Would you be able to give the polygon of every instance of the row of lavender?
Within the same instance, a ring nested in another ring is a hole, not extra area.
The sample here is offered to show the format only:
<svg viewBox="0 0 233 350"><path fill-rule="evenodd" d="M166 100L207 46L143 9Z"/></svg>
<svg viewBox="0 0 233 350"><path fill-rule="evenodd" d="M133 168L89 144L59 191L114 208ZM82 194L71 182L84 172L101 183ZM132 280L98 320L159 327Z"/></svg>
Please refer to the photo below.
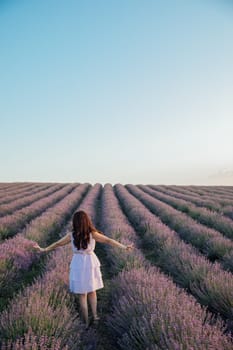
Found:
<svg viewBox="0 0 233 350"><path fill-rule="evenodd" d="M60 189L66 185L62 184L56 184L54 185L37 187L37 189L36 190L32 190L21 193L20 192L20 197L14 196L10 202L6 203L0 205L0 216L4 216L12 213L17 210L27 206L40 199Z"/></svg>
<svg viewBox="0 0 233 350"><path fill-rule="evenodd" d="M163 187L171 189L171 188L180 192L191 193L195 195L199 195L200 197L208 195L212 196L216 195L220 195L226 197L232 198L233 196L233 191L231 186L222 186L218 187L214 186L176 186L172 185L166 186L164 185Z"/></svg>
<svg viewBox="0 0 233 350"><path fill-rule="evenodd" d="M190 245L184 243L174 231L164 224L143 205L144 202L152 210L156 211L156 204L152 204L153 198L135 186L131 185L127 186L132 194L122 185L115 185L116 193L128 217L131 221L136 229L140 232L157 265L162 268L165 272L170 274L175 281L181 286L187 289L195 296L200 303L209 307L212 311L220 314L225 319L229 319L229 325L233 318L233 277L231 273L223 270L218 263L211 263L194 248Z"/></svg>
<svg viewBox="0 0 233 350"><path fill-rule="evenodd" d="M39 184L39 182L0 182L0 191L4 191L9 189L18 188L30 185L31 184Z"/></svg>
<svg viewBox="0 0 233 350"><path fill-rule="evenodd" d="M223 212L218 213L216 210L212 210L202 207L197 207L194 203L190 203L187 197L186 200L180 198L176 198L171 194L158 192L153 185L152 189L147 186L141 186L151 192L150 193L158 199L163 201L177 209L181 211L186 213L194 219L205 225L217 230L228 237L233 239L233 221L229 218L223 215ZM218 204L218 200L215 200L215 203ZM233 200L232 203L233 205Z"/></svg>
<svg viewBox="0 0 233 350"><path fill-rule="evenodd" d="M55 184L41 184L35 183L33 184L27 184L29 185L23 187L19 186L14 189L15 190L7 191L5 190L3 191L2 192L0 188L0 205L6 204L24 197L25 196L35 193L41 189L49 188L50 187Z"/></svg>
<svg viewBox="0 0 233 350"><path fill-rule="evenodd" d="M232 344L229 338L222 333L222 323L218 320L215 325L211 324L211 316L196 302L194 298L179 288L168 278L163 275L157 268L150 265L144 258L140 250L136 248L138 240L134 230L127 220L121 209L111 185L105 185L102 197L102 229L112 237L125 243L134 242L135 248L131 254L117 248L107 247L108 255L114 273L121 271L114 280L112 286L112 310L106 322L111 331L119 349L162 349L166 350L183 349L223 349L232 349ZM139 214L134 202L130 202L132 196L120 185L116 187L117 196L125 195L124 201L130 205L128 209L135 217ZM149 217L145 209L143 217Z"/></svg>
<svg viewBox="0 0 233 350"><path fill-rule="evenodd" d="M190 189L192 192L197 193L201 195L205 195L207 193L211 194L209 195L215 194L231 197L233 196L233 191L232 186L183 186L184 189L184 187Z"/></svg>
<svg viewBox="0 0 233 350"><path fill-rule="evenodd" d="M58 350L73 349L78 349L80 344L80 336L83 331L83 327L80 323L74 303L74 297L69 293L68 286L68 267L71 257L71 252L70 245L59 249L52 253L45 272L32 286L28 287L15 298L8 307L0 316L0 338L2 339L1 348L3 350L23 349L27 350L31 349L35 350L60 349ZM76 197L76 206L75 210L80 209L87 210L91 217L95 218L95 203L100 191L102 185L97 185L90 189L82 201L83 196L86 192L86 185L80 185L75 193ZM66 226L66 231L71 229L71 222Z"/></svg>
<svg viewBox="0 0 233 350"><path fill-rule="evenodd" d="M136 187L129 185L127 187L132 193L136 193L143 202L153 213L159 216L162 221L177 232L182 240L193 245L195 247L203 254L207 256L212 261L219 260L221 263L224 269L229 270L233 272L233 243L231 239L225 237L217 230L207 227L185 214L165 203L161 199L165 195L159 196L160 200L156 199L158 193L146 186L140 186Z"/></svg>
<svg viewBox="0 0 233 350"><path fill-rule="evenodd" d="M14 236L18 231L23 229L27 224L31 220L42 213L46 209L50 206L54 205L55 203L73 190L78 184L71 184L63 187L63 185L61 189L57 188L54 189L51 194L44 195L42 198L25 207L21 209L17 210L13 213L0 218L0 240L2 240Z"/></svg>
<svg viewBox="0 0 233 350"><path fill-rule="evenodd" d="M29 183L10 183L12 184L4 183L0 183L0 198L22 191L27 188L34 188L38 186L41 186L41 183L31 183L27 182Z"/></svg>
<svg viewBox="0 0 233 350"><path fill-rule="evenodd" d="M21 277L26 275L31 268L33 264L38 263L39 259L39 255L36 251L32 249L33 243L31 240L36 241L40 244L45 244L51 241L51 240L62 227L69 217L77 202L77 195L86 192L90 186L89 184L83 184L75 188L74 187L70 193L70 187L60 190L54 200L56 200L56 204L45 211L34 219L30 223L22 233L17 234L14 238L6 240L5 242L0 245L0 263L1 267L0 274L0 285L1 291L0 304L0 308L2 308L11 296L15 289L20 288L23 281ZM47 199L44 199L46 204ZM58 197L60 200L57 202Z"/></svg>
<svg viewBox="0 0 233 350"><path fill-rule="evenodd" d="M208 209L213 209L218 211L218 210L225 215L230 218L233 219L233 193L230 193L229 189L226 193L216 192L216 194L213 190L209 190L203 194L199 194L198 192L190 191L186 188L179 188L172 186L167 187L169 188L166 187L167 190L171 190L177 194L186 195L190 198L190 196L192 200L197 201L197 203L194 202L197 206L199 201L204 201L203 205L210 208ZM207 200L208 202L211 201L211 202L210 206L206 205Z"/></svg>
<svg viewBox="0 0 233 350"><path fill-rule="evenodd" d="M181 189L177 187L169 186L148 185L149 187L158 191L169 195L173 197L173 198L177 198L185 200L194 204L199 207L205 207L212 210L222 213L226 215L227 209L227 208L231 208L233 204L233 196L231 200L227 200L223 196L214 194L210 195L208 194L200 196L200 195L194 193L187 190Z"/></svg>

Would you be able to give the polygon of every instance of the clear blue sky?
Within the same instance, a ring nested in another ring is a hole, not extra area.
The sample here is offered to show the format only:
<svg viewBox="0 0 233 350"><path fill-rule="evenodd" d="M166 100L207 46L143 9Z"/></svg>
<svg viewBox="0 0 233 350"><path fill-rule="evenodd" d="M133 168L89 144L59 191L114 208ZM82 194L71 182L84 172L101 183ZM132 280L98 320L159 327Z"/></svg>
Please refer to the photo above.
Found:
<svg viewBox="0 0 233 350"><path fill-rule="evenodd" d="M218 184L233 185L233 19L233 4L226 0L87 0L0 0L0 149L1 162L0 181L70 181L88 182L176 184Z"/></svg>

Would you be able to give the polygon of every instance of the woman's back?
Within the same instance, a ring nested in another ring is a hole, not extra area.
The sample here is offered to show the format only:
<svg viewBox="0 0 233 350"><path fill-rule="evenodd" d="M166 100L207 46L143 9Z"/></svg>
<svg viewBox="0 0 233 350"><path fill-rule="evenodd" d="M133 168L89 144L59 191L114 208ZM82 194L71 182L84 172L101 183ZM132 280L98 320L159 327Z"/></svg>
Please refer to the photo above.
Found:
<svg viewBox="0 0 233 350"><path fill-rule="evenodd" d="M92 235L92 233L90 233L90 242L88 244L86 249L78 249L74 244L73 237L73 233L71 233L71 239L72 249L73 253L86 253L88 254L89 252L93 252L95 248L95 242L96 242Z"/></svg>

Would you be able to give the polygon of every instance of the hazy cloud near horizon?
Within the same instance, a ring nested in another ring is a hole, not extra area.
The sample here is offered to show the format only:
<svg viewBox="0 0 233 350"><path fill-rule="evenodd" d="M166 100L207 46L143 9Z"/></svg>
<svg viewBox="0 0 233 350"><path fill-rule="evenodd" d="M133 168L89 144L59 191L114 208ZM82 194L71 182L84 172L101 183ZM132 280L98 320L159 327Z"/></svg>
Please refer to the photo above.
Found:
<svg viewBox="0 0 233 350"><path fill-rule="evenodd" d="M222 169L215 173L209 175L208 179L210 180L210 185L213 180L213 183L223 184L224 183L226 185L233 185L233 170L226 169Z"/></svg>

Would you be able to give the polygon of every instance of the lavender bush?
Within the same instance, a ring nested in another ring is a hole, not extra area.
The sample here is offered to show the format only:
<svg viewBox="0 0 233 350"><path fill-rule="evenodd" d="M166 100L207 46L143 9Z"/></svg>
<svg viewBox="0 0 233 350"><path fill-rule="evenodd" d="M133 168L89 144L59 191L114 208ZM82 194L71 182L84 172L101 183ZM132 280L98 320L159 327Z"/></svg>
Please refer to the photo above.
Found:
<svg viewBox="0 0 233 350"><path fill-rule="evenodd" d="M130 185L126 187L151 210L154 214L158 215L163 222L167 224L176 231L183 240L191 244L197 248L210 259L213 260L219 259L220 261L224 259L225 254L227 254L232 251L233 247L233 242L229 239L222 236L222 234L217 231L198 223L194 220L186 215L155 198L146 193L137 187Z"/></svg>
<svg viewBox="0 0 233 350"><path fill-rule="evenodd" d="M178 289L169 279L164 276L153 266L148 269L143 268L124 271L117 276L114 282L114 291L113 312L108 321L108 326L111 328L120 349L155 349L172 350L176 349L215 350L223 350L232 349L232 345L230 337L224 336L222 332L222 323L218 322L214 325L210 325L211 317L200 305L184 292Z"/></svg>
<svg viewBox="0 0 233 350"><path fill-rule="evenodd" d="M147 187L160 192L164 193L165 195L169 195L173 197L174 198L182 199L192 203L198 206L199 207L207 207L208 209L215 210L219 212L221 212L222 208L222 205L217 201L212 199L207 199L202 197L198 197L192 194L186 194L182 192L178 192L170 188L170 186L169 186L165 188L162 186L149 185Z"/></svg>
<svg viewBox="0 0 233 350"><path fill-rule="evenodd" d="M0 184L0 199L5 197L6 196L18 193L27 189L34 188L41 186L41 183L33 183L27 182L29 183L13 183L9 184L3 183Z"/></svg>
<svg viewBox="0 0 233 350"><path fill-rule="evenodd" d="M37 216L41 213L48 207L52 205L69 193L77 186L74 184L72 185L68 185L56 192L51 194L50 195L35 202L28 206L23 208L16 211L12 214L0 218L0 239L4 239L14 235L18 231L24 227L30 220Z"/></svg>
<svg viewBox="0 0 233 350"><path fill-rule="evenodd" d="M194 186L196 187L190 186L174 186L176 185L170 186L171 185L167 186L162 186L165 188L169 190L172 190L176 192L181 193L188 195L190 195L199 199L214 200L216 199L216 196L219 200L220 198L224 201L226 199L228 201L227 197L230 195L230 199L228 200L232 200L232 198L229 191L228 191L221 193L215 193L212 186L211 187L211 192L205 190L200 186ZM154 185L150 185L150 187L154 188ZM222 203L220 204L224 205L226 204Z"/></svg>
<svg viewBox="0 0 233 350"><path fill-rule="evenodd" d="M199 208L183 199L179 199L159 192L155 190L151 190L148 186L139 186L142 190L154 197L160 200L185 213L201 223L217 230L228 237L233 239L233 223L230 219L215 211L210 210L206 208Z"/></svg>
<svg viewBox="0 0 233 350"><path fill-rule="evenodd" d="M228 200L232 201L233 199L233 193L228 189L230 188L224 189L223 187L219 188L218 189L213 186L210 187L212 188L209 188L201 186L182 186L182 189L186 188L193 193L198 195L198 194L204 197L209 196L210 196L213 198L217 197L216 196L220 197L224 200Z"/></svg>
<svg viewBox="0 0 233 350"><path fill-rule="evenodd" d="M23 337L30 327L37 337L47 336L45 337L53 337L61 339L61 346L70 345L70 349L76 343L76 348L79 341L80 333L80 324L69 293L67 289L67 263L70 258L70 247L67 246L54 252L48 264L46 273L31 286L27 288L16 296L7 309L2 312L0 316L0 337L2 341L10 340L14 342L19 338Z"/></svg>
<svg viewBox="0 0 233 350"><path fill-rule="evenodd" d="M102 197L101 224L101 228L106 234L112 238L119 240L124 244L127 245L132 243L136 245L136 237L134 229L126 218L121 209L118 201L110 184L106 184L104 187ZM108 258L111 263L111 268L112 272L116 274L124 268L127 269L134 267L139 267L145 264L142 254L139 250L134 250L134 254L127 254L120 249L108 245L106 248Z"/></svg>
<svg viewBox="0 0 233 350"><path fill-rule="evenodd" d="M171 230L156 217L146 209L144 205L132 195L121 185L115 185L116 192L128 216L135 226L144 235L144 239L151 237L151 248L154 252L156 263L160 266L167 272L169 272L180 285L189 289L202 304L207 305L210 309L233 321L233 277L231 273L222 270L219 264L212 264L204 257L199 254L193 247L182 242L175 232ZM214 278L215 284L211 283ZM147 195L142 192L142 196ZM177 276L180 276L178 281ZM192 286L195 282L195 287ZM184 254L180 254L182 251Z"/></svg>
<svg viewBox="0 0 233 350"><path fill-rule="evenodd" d="M0 205L0 216L4 216L24 207L32 204L42 198L56 192L57 191L65 186L64 184L56 184L52 186L44 186L36 191L35 193L31 193L31 192L27 195L25 195L25 193L21 194L20 198L15 198L9 203Z"/></svg>
<svg viewBox="0 0 233 350"><path fill-rule="evenodd" d="M6 341L3 341L1 348L1 350L49 350L47 349L54 350L67 350L69 349L67 345L63 346L61 345L62 343L62 339L56 338L54 336L50 337L46 336L38 336L34 334L31 328L29 328L29 329L24 335L24 336L14 341L10 340Z"/></svg>
<svg viewBox="0 0 233 350"><path fill-rule="evenodd" d="M79 210L84 210L91 218L94 224L96 225L97 221L97 214L96 216L97 211L96 208L98 204L97 201L99 196L100 196L102 189L102 185L97 183L97 184L94 185L91 190L80 205Z"/></svg>
<svg viewBox="0 0 233 350"><path fill-rule="evenodd" d="M28 184L27 186L21 187L20 186L15 188L14 190L8 191L1 191L0 189L0 203L1 205L6 204L13 201L28 195L30 195L37 192L41 189L49 188L53 184L47 184L49 183L43 184L33 183L35 184Z"/></svg>
<svg viewBox="0 0 233 350"><path fill-rule="evenodd" d="M223 211L224 215L228 216L232 221L233 219L233 206L231 205L229 206L227 206L223 208Z"/></svg>
<svg viewBox="0 0 233 350"><path fill-rule="evenodd" d="M233 220L233 208L232 201L223 200L222 197L216 196L206 196L198 197L195 195L191 194L187 194L186 191L178 190L175 188L174 190L172 186L168 186L165 188L162 186L157 186L152 185L148 186L148 187L159 191L165 194L169 194L173 197L183 199L192 203L200 207L206 207L210 209L218 211L218 212L223 214Z"/></svg>
<svg viewBox="0 0 233 350"><path fill-rule="evenodd" d="M129 348L136 349L179 349L183 348L204 349L230 349L232 345L229 338L224 336L222 332L222 323L218 321L214 328L209 324L211 316L195 302L193 298L178 288L166 277L159 272L157 268L150 267L148 262L144 259L141 252L136 247L131 255L116 248L108 247L108 257L116 272L123 267L123 270L114 281L112 287L112 313L107 319L107 325L111 330L119 347L123 349ZM102 213L101 220L103 229L111 236L119 239L127 244L133 241L137 246L137 240L135 232L123 213L111 185L107 184L104 188L102 196ZM193 333L192 331L193 325L198 325ZM159 314L158 311L159 306L161 308ZM180 306L185 304L185 308Z"/></svg>

